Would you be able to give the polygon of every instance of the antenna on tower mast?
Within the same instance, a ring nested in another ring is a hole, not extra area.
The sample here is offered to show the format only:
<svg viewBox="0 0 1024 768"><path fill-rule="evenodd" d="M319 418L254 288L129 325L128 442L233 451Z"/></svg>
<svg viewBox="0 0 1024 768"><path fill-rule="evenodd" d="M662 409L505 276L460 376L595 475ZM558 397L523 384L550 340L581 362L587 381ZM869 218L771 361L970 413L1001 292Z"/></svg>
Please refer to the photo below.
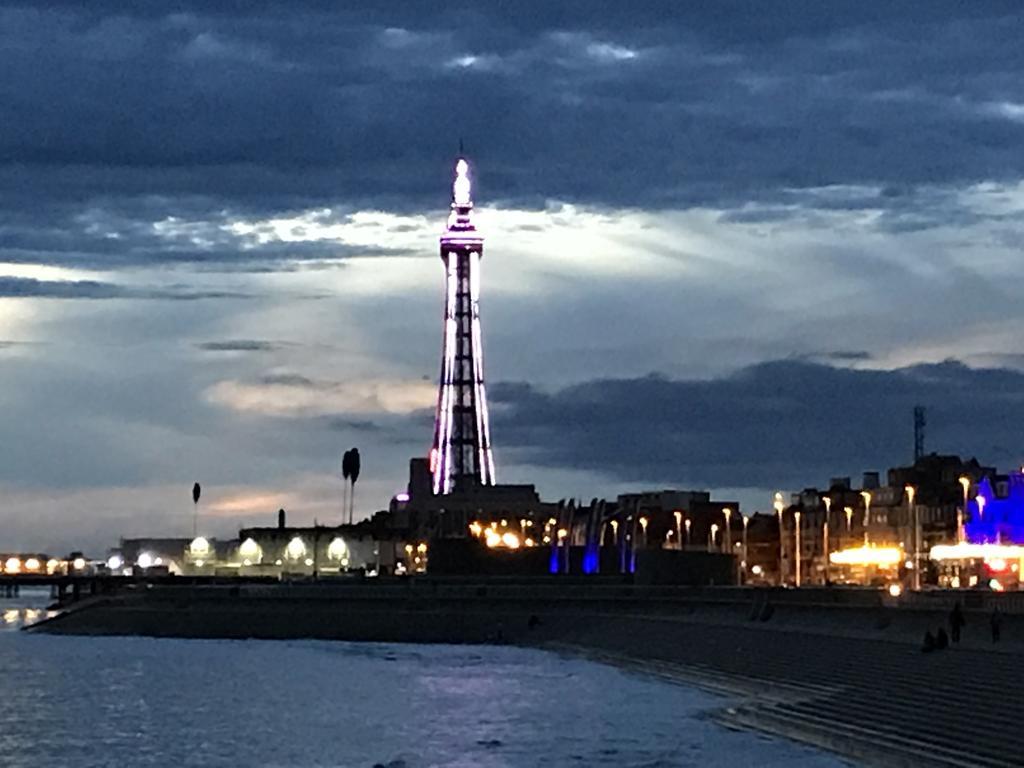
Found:
<svg viewBox="0 0 1024 768"><path fill-rule="evenodd" d="M924 455L925 428L926 424L925 408L922 406L915 406L913 410L914 420L914 462L919 461Z"/></svg>

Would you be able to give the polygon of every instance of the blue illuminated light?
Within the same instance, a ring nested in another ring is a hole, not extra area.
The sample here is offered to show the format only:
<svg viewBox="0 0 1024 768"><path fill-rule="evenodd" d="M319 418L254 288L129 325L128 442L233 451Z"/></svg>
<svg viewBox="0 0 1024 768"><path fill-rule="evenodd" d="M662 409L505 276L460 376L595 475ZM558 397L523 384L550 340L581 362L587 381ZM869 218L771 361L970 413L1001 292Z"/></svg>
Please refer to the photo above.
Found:
<svg viewBox="0 0 1024 768"><path fill-rule="evenodd" d="M1024 474L1016 472L1009 475L1008 492L1005 497L997 496L989 479L985 478L979 482L977 496L985 499L980 510L977 498L969 500L965 528L966 540L971 543L983 543L1024 544Z"/></svg>

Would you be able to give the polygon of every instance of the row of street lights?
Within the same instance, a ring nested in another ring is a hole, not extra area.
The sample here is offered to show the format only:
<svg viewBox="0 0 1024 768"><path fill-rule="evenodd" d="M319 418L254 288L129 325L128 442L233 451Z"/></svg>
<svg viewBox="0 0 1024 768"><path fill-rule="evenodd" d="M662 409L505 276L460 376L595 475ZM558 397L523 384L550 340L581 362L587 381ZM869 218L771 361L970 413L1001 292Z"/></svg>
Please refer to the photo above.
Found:
<svg viewBox="0 0 1024 768"><path fill-rule="evenodd" d="M921 586L920 565L921 537L919 510L915 503L916 487L908 483L904 489L913 527L913 554L911 559L913 574L913 587L916 591ZM712 522L708 539L708 549L713 552L717 547L718 530L723 530L722 549L727 553L732 553L732 533L731 518L734 510L723 506L724 527ZM784 579L784 513L786 505L782 492L775 492L772 504L777 515L779 531L779 582ZM831 557L829 524L833 500L830 496L822 496L822 502L826 508L823 526L824 579L829 582ZM802 511L794 509L795 568L794 583L798 588L802 582ZM682 511L677 510L673 513L675 524L676 549L689 548L692 521L684 516ZM957 542L965 542L964 525L964 512L968 505L971 480L965 476L958 479L963 489L963 506L957 511ZM863 547L870 548L870 511L873 498L870 490L861 490L860 494L864 505L863 528ZM742 566L745 575L748 568L748 534L749 516L740 515L743 523ZM843 506L847 535L852 529L853 507ZM639 515L636 519L642 529L643 539L646 545L649 519ZM975 499L981 516L985 503L985 497L979 496ZM612 520L613 532L617 540L618 524ZM671 538L673 530L666 532L666 542Z"/></svg>
<svg viewBox="0 0 1024 768"><path fill-rule="evenodd" d="M917 488L908 483L904 488L913 528L912 542L913 550L911 562L913 573L913 588L918 591L921 586L921 532L919 508L915 503ZM965 512L969 504L972 481L968 476L960 476L958 481L963 491L963 504L957 511L957 543L963 544L966 540L964 525ZM825 580L829 581L830 565L829 524L832 502L831 496L823 496L822 500L826 512L823 524L823 541ZM795 530L795 585L800 587L802 578L801 517L801 510L794 510ZM780 551L779 574L783 579L783 513L785 506L782 492L775 492L773 505L778 516ZM863 533L865 549L870 546L870 515L872 492L863 489L860 493L864 503ZM847 532L851 531L853 511L850 506L844 508ZM984 496L978 495L975 499L978 509L979 517L983 516L986 500Z"/></svg>

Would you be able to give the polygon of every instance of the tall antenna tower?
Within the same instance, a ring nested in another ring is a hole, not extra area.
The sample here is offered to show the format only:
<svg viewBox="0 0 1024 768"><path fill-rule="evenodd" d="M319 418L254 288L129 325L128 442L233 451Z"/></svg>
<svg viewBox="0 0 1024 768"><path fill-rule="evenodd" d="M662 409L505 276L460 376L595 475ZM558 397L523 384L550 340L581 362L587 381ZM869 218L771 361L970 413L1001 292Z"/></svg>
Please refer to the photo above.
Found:
<svg viewBox="0 0 1024 768"><path fill-rule="evenodd" d="M922 406L915 406L913 411L914 419L914 463L918 461L924 456L925 448L924 446L926 421L925 408Z"/></svg>

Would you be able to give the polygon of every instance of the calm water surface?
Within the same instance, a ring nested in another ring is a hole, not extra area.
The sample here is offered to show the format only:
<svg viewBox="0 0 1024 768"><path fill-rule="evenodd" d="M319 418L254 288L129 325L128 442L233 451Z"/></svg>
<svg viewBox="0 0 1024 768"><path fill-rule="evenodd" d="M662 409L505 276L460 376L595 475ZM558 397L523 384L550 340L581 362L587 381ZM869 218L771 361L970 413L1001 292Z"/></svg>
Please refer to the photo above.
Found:
<svg viewBox="0 0 1024 768"><path fill-rule="evenodd" d="M15 768L45 766L336 766L406 768L448 767L621 766L652 768L753 765L792 768L822 768L843 765L837 759L787 743L723 729L706 718L705 712L726 702L702 692L633 676L605 666L527 649L298 642L160 640L140 638L64 638L16 632L17 625L41 618L49 594L23 592L20 600L0 600L0 765Z"/></svg>

